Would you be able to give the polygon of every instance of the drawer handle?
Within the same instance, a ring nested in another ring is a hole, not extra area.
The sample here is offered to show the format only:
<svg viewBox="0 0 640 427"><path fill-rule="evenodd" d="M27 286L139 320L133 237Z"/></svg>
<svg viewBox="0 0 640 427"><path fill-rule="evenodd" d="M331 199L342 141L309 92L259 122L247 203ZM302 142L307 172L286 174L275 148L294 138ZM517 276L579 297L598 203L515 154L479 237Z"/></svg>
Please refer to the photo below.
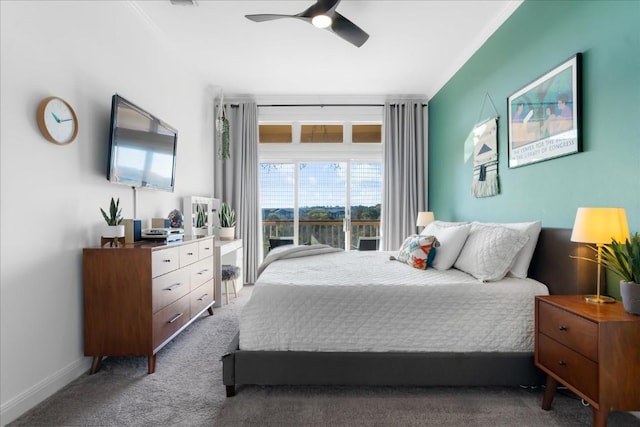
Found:
<svg viewBox="0 0 640 427"><path fill-rule="evenodd" d="M566 331L569 329L566 326L562 325L559 328L560 331Z"/></svg>
<svg viewBox="0 0 640 427"><path fill-rule="evenodd" d="M165 290L171 291L177 288L183 284L180 282L178 282L164 289Z"/></svg>
<svg viewBox="0 0 640 427"><path fill-rule="evenodd" d="M204 269L197 273L198 275L202 275L209 271L208 269Z"/></svg>
<svg viewBox="0 0 640 427"><path fill-rule="evenodd" d="M208 293L203 294L199 299L198 297L198 301L203 301L205 298L206 297L208 296Z"/></svg>
<svg viewBox="0 0 640 427"><path fill-rule="evenodd" d="M559 360L559 365L562 366L567 366L567 363L565 361L561 360L560 362Z"/></svg>
<svg viewBox="0 0 640 427"><path fill-rule="evenodd" d="M166 259L162 260L162 262L169 263L171 262L171 259Z"/></svg>
<svg viewBox="0 0 640 427"><path fill-rule="evenodd" d="M211 250L211 248L209 247L205 247L204 250L207 251Z"/></svg>
<svg viewBox="0 0 640 427"><path fill-rule="evenodd" d="M187 254L188 256L192 256L195 254L192 252L188 252Z"/></svg>
<svg viewBox="0 0 640 427"><path fill-rule="evenodd" d="M184 315L184 312L182 312L177 314L166 323L170 324L173 323L177 320Z"/></svg>

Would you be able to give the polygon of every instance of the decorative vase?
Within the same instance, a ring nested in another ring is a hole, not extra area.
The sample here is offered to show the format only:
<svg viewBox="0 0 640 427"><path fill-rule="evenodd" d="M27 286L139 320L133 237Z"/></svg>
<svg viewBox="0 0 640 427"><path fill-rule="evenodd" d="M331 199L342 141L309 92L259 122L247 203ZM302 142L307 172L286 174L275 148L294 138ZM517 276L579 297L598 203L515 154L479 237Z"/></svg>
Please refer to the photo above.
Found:
<svg viewBox="0 0 640 427"><path fill-rule="evenodd" d="M233 240L235 235L235 226L233 227L220 227L219 232L219 236L220 240Z"/></svg>
<svg viewBox="0 0 640 427"><path fill-rule="evenodd" d="M125 235L125 226L121 224L122 225L115 225L113 226L109 225L105 226L102 233L102 237L109 238L115 238L124 237Z"/></svg>
<svg viewBox="0 0 640 427"><path fill-rule="evenodd" d="M640 284L632 282L620 281L620 291L623 304L624 307L627 312L633 314L640 315Z"/></svg>

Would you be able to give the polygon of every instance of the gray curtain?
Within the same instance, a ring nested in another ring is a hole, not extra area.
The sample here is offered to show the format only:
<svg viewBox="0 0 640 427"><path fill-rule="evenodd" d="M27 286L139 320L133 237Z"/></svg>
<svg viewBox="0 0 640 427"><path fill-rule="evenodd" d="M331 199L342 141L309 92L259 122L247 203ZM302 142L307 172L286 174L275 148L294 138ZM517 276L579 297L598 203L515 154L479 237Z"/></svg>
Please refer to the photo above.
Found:
<svg viewBox="0 0 640 427"><path fill-rule="evenodd" d="M220 141L216 141L214 167L214 197L228 203L235 209L237 218L236 237L243 239L243 275L245 283L254 283L257 277L257 270L259 259L259 240L260 236L259 221L258 139L257 106L255 102L235 104L225 104L226 116L229 120L230 136L230 158L221 161L219 154L219 147Z"/></svg>
<svg viewBox="0 0 640 427"><path fill-rule="evenodd" d="M383 250L397 250L406 237L417 232L416 223L418 212L426 210L426 152L424 107L422 101L404 101L400 103L385 103L384 110L384 167L382 217L382 238L381 245Z"/></svg>

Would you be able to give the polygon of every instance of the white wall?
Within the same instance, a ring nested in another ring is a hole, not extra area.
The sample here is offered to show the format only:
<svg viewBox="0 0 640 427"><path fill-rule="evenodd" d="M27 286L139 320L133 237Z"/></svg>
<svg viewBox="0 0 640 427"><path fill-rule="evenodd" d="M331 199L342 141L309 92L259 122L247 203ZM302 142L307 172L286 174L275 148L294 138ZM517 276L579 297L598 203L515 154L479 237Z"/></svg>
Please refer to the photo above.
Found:
<svg viewBox="0 0 640 427"><path fill-rule="evenodd" d="M106 208L111 197L120 197L125 218L133 216L133 190L106 181L107 144L111 96L116 92L177 128L179 132L176 189L174 193L138 190L137 218L165 217L172 209L181 207L181 197L188 195L212 196L213 93L206 81L184 62L142 18L131 3L122 1L2 1L0 5L1 25L1 171L1 311L1 409L1 425L7 423L87 370L91 359L83 357L82 320L82 247L98 245L102 222L99 207ZM46 141L39 132L35 114L39 101L48 95L65 98L75 108L79 122L79 135L71 145L59 146Z"/></svg>

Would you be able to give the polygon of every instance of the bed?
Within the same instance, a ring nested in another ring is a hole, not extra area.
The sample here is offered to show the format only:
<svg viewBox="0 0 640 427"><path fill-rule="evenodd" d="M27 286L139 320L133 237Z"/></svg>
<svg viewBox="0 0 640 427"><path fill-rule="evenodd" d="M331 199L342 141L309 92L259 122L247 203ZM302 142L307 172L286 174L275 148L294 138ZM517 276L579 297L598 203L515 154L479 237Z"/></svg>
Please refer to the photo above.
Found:
<svg viewBox="0 0 640 427"><path fill-rule="evenodd" d="M264 264L250 300L241 313L240 329L223 357L223 380L228 398L236 394L236 385L420 385L425 386L536 385L544 383L544 378L533 362L533 296L541 294L572 294L592 292L593 264L568 257L581 255L585 249L569 241L570 229L543 228L537 237L528 265L528 279L509 277L483 283L456 268L442 270L428 269L424 272L389 258L389 254L382 252L304 254ZM463 289L482 285L483 296L469 299ZM436 278L429 287L415 286L421 274ZM341 270L339 258L361 267ZM355 282L361 286L344 286L340 276L349 276L347 282ZM528 313L519 322L509 323L519 313ZM504 316L492 316L492 309L498 312L511 310ZM428 313L445 320L435 323ZM436 249L436 261L440 255L443 245ZM296 275L296 285L292 285L291 275ZM457 318L466 316L466 326Z"/></svg>

